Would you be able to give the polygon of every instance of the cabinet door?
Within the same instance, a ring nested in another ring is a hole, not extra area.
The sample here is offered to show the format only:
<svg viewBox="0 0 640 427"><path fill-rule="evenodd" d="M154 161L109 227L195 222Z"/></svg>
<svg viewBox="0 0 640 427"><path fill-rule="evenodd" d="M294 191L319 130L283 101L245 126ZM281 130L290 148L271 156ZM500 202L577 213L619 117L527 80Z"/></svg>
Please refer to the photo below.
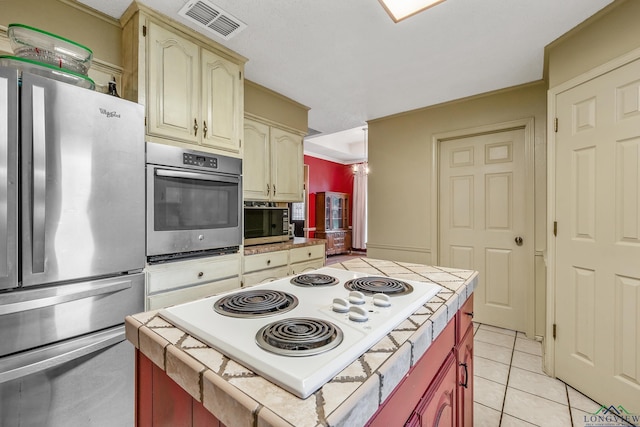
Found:
<svg viewBox="0 0 640 427"><path fill-rule="evenodd" d="M239 66L209 51L202 49L201 56L202 84L201 88L202 104L201 112L202 122L202 145L233 152L239 152L240 144L240 126L242 122L242 109L240 93L240 70Z"/></svg>
<svg viewBox="0 0 640 427"><path fill-rule="evenodd" d="M457 413L456 412L456 391L457 387L455 358L452 352L450 353L439 373L434 383L424 397L417 411L421 419L421 426L438 427L443 427L447 426L452 427L456 426Z"/></svg>
<svg viewBox="0 0 640 427"><path fill-rule="evenodd" d="M464 426L473 426L473 380L474 376L473 363L473 327L471 324L467 329L465 334L461 341L457 346L458 364L458 402L457 400L459 425Z"/></svg>
<svg viewBox="0 0 640 427"><path fill-rule="evenodd" d="M272 200L286 202L301 202L303 198L303 144L302 137L292 133L276 128L271 128L271 166Z"/></svg>
<svg viewBox="0 0 640 427"><path fill-rule="evenodd" d="M247 119L244 119L244 138L245 142L244 151L243 174L243 186L244 198L247 200L269 200L271 187L270 181L269 128L267 125Z"/></svg>
<svg viewBox="0 0 640 427"><path fill-rule="evenodd" d="M199 140L193 125L197 122L200 129L201 127L199 116L199 98L198 89L200 85L199 78L200 69L199 62L199 46L175 34L152 22L149 22L148 41L148 68L147 109L148 121L147 132L152 135L160 136L196 144Z"/></svg>

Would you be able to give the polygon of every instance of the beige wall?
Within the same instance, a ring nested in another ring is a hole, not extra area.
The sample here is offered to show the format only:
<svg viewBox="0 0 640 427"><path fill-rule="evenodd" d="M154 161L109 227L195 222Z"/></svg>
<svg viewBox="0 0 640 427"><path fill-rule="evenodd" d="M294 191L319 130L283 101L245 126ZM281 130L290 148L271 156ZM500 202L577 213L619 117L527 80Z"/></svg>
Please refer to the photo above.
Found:
<svg viewBox="0 0 640 427"><path fill-rule="evenodd" d="M93 14L87 13L87 9L80 6L69 0L0 0L0 25L5 27L12 23L19 23L35 27L75 41L86 46L92 50L96 58L114 65L121 65L121 31L119 22L98 13Z"/></svg>
<svg viewBox="0 0 640 427"><path fill-rule="evenodd" d="M393 259L401 260L417 260L432 263L438 261L430 259L431 247L431 210L432 138L434 134L533 117L535 137L536 211L536 250L545 250L545 181L546 86L542 81L534 84L527 85L376 120L369 122L369 160L371 171L369 178L369 215L368 246L371 250L370 255L383 254L388 257L393 251L379 250L378 246L398 247Z"/></svg>
<svg viewBox="0 0 640 427"><path fill-rule="evenodd" d="M245 80L244 92L245 96L244 102L245 112L253 114L258 116L287 126L298 130L305 134L308 132L308 112L309 108L298 103L286 97L253 82Z"/></svg>
<svg viewBox="0 0 640 427"><path fill-rule="evenodd" d="M616 0L611 5L560 38L547 47L546 51L549 88L554 87L630 51L640 47L640 0Z"/></svg>
<svg viewBox="0 0 640 427"><path fill-rule="evenodd" d="M432 155L432 138L435 134L534 117L535 209L536 291L536 334L544 335L544 318L545 282L542 255L546 242L546 83L541 82L521 86L380 119L369 122L369 162L371 170L369 177L368 235L367 252L370 257L431 264L437 264L437 260L432 258L431 236L432 222L437 219L431 217Z"/></svg>

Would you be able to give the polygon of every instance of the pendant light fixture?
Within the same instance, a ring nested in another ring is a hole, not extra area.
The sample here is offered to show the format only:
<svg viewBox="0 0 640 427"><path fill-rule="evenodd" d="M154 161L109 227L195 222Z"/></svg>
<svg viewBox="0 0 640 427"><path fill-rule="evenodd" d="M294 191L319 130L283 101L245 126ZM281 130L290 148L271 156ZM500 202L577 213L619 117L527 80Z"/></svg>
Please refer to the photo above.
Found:
<svg viewBox="0 0 640 427"><path fill-rule="evenodd" d="M363 132L363 141L364 161L361 163L353 164L352 168L354 174L359 173L361 166L363 169L365 174L369 174L370 170L368 166L368 146L367 133L368 129L366 128L362 128Z"/></svg>

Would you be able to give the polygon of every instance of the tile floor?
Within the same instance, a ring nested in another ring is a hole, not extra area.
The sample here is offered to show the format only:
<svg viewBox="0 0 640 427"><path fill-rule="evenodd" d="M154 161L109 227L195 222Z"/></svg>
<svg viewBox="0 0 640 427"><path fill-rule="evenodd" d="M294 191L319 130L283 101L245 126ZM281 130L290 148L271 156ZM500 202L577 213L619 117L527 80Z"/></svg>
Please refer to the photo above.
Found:
<svg viewBox="0 0 640 427"><path fill-rule="evenodd" d="M542 370L542 347L540 342L528 339L522 333L482 324L475 324L474 345L474 427L544 426L555 427L574 427L601 426L605 424L590 422L589 417L599 409L600 405L558 380L546 376ZM607 426L630 426L624 422L614 423Z"/></svg>

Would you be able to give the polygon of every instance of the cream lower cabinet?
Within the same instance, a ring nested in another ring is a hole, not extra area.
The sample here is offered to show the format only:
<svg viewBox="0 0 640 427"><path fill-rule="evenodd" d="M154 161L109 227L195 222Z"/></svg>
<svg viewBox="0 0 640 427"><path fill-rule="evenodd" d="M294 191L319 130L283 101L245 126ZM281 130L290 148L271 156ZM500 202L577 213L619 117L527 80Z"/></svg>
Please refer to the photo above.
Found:
<svg viewBox="0 0 640 427"><path fill-rule="evenodd" d="M325 263L325 246L324 244L318 245L295 248L290 250L290 274L299 274L308 271L323 267Z"/></svg>
<svg viewBox="0 0 640 427"><path fill-rule="evenodd" d="M193 300L240 288L241 259L239 254L232 254L191 260L171 262L146 266L145 270L146 276L146 297L145 310L152 310Z"/></svg>
<svg viewBox="0 0 640 427"><path fill-rule="evenodd" d="M163 16L134 3L135 11L125 22L123 31L125 75L123 81L123 96L136 102L146 105L146 133L152 141L229 155L240 155L244 102L242 74L244 59L210 41L195 38L188 29L177 28L164 23Z"/></svg>
<svg viewBox="0 0 640 427"><path fill-rule="evenodd" d="M298 202L303 200L304 179L303 174L303 139L301 135L251 118L245 118L244 125L244 155L243 178L244 199L251 201Z"/></svg>
<svg viewBox="0 0 640 427"><path fill-rule="evenodd" d="M258 284L265 283L287 276L289 272L289 251L286 250L246 256L244 257L244 270L242 285L244 287L252 286Z"/></svg>
<svg viewBox="0 0 640 427"><path fill-rule="evenodd" d="M322 244L281 251L245 256L243 264L244 264L242 286L247 287L263 283L267 283L287 276L317 269L323 267L325 263L325 258L324 245Z"/></svg>

